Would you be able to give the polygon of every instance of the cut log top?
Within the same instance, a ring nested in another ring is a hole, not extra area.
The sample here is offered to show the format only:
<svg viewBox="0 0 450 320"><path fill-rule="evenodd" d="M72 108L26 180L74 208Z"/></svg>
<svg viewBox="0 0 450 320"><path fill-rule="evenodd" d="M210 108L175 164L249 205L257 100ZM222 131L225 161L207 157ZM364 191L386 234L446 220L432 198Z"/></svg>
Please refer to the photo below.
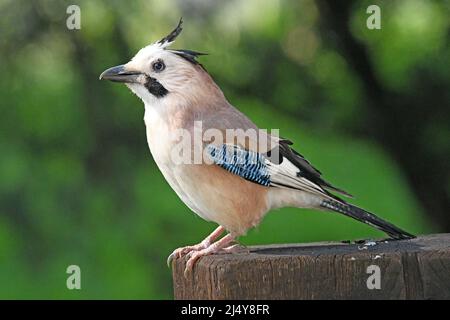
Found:
<svg viewBox="0 0 450 320"><path fill-rule="evenodd" d="M318 243L254 246L233 254L219 254L203 257L197 263L193 271L185 278L183 274L186 258L178 259L173 262L174 299L450 299L450 234L435 234L422 236L409 240L383 240L375 242L351 243Z"/></svg>

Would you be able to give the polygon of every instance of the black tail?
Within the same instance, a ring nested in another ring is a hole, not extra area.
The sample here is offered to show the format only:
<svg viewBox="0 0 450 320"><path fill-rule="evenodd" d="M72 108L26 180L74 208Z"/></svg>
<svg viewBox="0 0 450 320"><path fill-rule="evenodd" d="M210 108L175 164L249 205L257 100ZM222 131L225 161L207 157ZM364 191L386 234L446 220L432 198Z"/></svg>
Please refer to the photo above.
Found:
<svg viewBox="0 0 450 320"><path fill-rule="evenodd" d="M338 212L362 222L370 225L386 233L391 237L395 239L408 239L415 238L415 236L407 232L402 230L394 225L382 219L371 213L353 205L347 203L343 203L333 200L327 200L322 200L321 207L332 210Z"/></svg>

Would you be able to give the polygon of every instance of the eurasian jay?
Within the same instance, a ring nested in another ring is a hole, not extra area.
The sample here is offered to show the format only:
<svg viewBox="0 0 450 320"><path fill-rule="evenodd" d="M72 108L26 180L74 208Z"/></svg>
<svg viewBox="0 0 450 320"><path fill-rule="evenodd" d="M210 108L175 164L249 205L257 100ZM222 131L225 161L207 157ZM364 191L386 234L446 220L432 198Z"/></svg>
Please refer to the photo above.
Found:
<svg viewBox="0 0 450 320"><path fill-rule="evenodd" d="M141 49L128 63L108 69L101 74L99 78L123 83L145 103L144 119L149 149L156 163L168 183L186 205L203 219L214 222L219 225L208 237L198 244L177 249L168 257L168 265L174 257L188 256L185 272L189 272L200 257L218 252L231 252L236 238L245 234L249 229L258 225L267 212L276 208L286 207L313 208L338 212L382 230L394 239L408 239L414 236L367 211L350 204L329 191L351 196L346 192L331 185L321 177L321 173L300 154L291 147L292 142L261 130L248 118L228 102L221 90L197 59L202 53L189 50L168 49L182 30L182 19L178 26L166 37ZM226 231L225 236L217 240Z"/></svg>

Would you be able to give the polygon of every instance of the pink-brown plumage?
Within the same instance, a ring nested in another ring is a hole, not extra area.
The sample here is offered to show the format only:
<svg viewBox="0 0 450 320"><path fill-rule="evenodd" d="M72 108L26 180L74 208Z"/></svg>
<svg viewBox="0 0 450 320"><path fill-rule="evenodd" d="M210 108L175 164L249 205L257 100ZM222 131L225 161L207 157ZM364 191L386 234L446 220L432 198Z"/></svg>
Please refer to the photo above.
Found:
<svg viewBox="0 0 450 320"><path fill-rule="evenodd" d="M290 142L260 131L253 122L229 103L220 89L203 67L195 61L197 53L184 50L166 50L181 31L181 20L176 29L165 38L140 50L129 63L106 70L99 78L123 82L145 103L145 121L148 145L155 161L167 181L185 204L201 217L220 225L210 236L197 245L177 249L169 258L186 254L191 255L185 270L189 271L199 257L225 249L237 237L245 234L247 230L257 225L269 210L289 206L293 207L327 209L339 212L375 226L397 238L407 238L411 235L366 211L351 205L327 191L335 191L348 195L343 191L332 186L321 178L321 174L305 159L290 147ZM191 147L187 151L188 161L180 162L177 155L181 140ZM221 158L229 160L234 158L225 154L230 149L246 163L220 163ZM229 138L226 132L231 129L240 129ZM230 233L214 243L224 230ZM220 138L214 135L204 136L212 131L221 134ZM258 134L254 136L247 134L254 131ZM196 162L198 153L202 161ZM189 137L180 137L179 132ZM203 152L212 146L211 151Z"/></svg>

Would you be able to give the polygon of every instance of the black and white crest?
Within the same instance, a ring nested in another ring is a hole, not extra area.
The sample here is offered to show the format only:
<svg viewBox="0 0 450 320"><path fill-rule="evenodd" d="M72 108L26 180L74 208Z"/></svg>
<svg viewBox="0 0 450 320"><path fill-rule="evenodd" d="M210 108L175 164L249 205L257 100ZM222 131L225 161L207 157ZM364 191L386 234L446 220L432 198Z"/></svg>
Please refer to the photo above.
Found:
<svg viewBox="0 0 450 320"><path fill-rule="evenodd" d="M179 21L179 22L175 29L169 34L157 42L163 47L169 46L177 37L181 32L182 31L182 27L183 21L181 17Z"/></svg>
<svg viewBox="0 0 450 320"><path fill-rule="evenodd" d="M181 49L169 49L167 50L185 59L191 63L196 64L198 64L197 57L201 56L202 55L206 55L206 53L203 53L191 50ZM158 45L165 49L165 48L170 46L175 40L181 32L183 29L182 27L183 21L181 17L180 20L178 24L174 30L166 36L157 42Z"/></svg>
<svg viewBox="0 0 450 320"><path fill-rule="evenodd" d="M199 56L204 55L208 55L205 53L203 53L190 50L185 50L180 49L176 50L169 50L169 51L174 53L183 58L194 64L199 64L199 62L195 59Z"/></svg>

